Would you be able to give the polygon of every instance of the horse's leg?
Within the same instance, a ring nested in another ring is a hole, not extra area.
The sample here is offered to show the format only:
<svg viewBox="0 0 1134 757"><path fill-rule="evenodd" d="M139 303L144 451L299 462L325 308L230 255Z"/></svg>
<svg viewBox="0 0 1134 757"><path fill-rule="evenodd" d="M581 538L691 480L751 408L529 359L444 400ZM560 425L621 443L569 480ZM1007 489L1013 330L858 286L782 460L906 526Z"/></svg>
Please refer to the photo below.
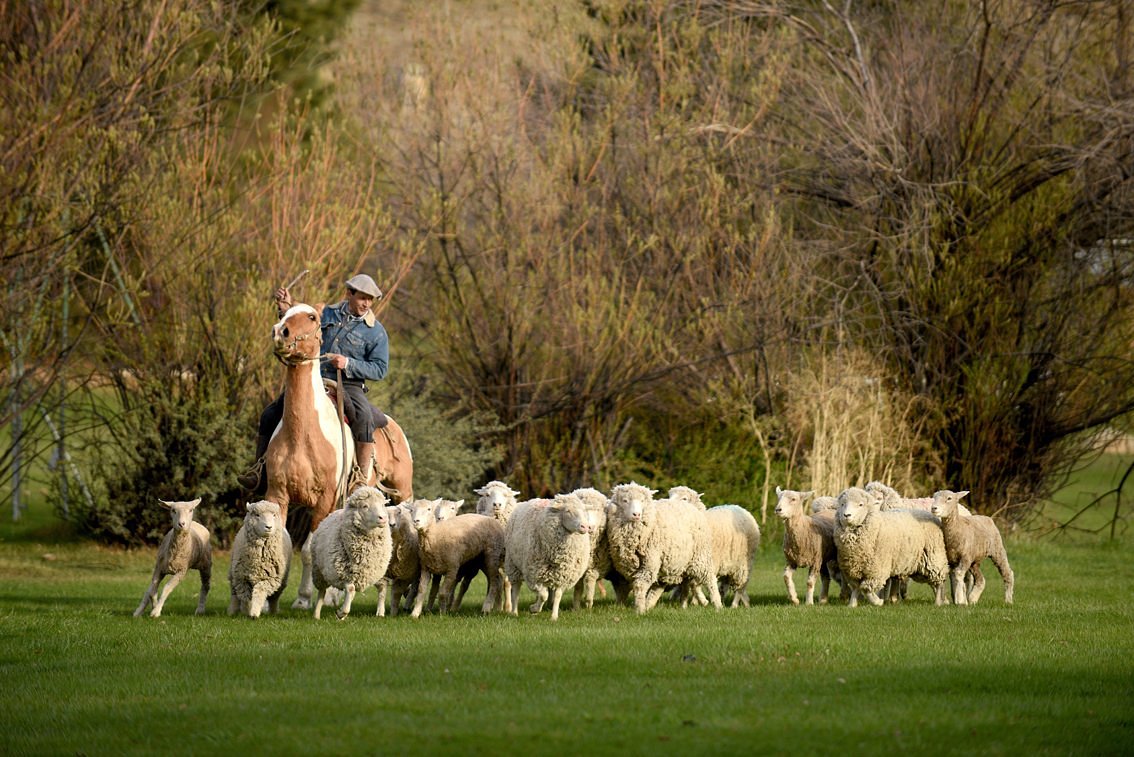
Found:
<svg viewBox="0 0 1134 757"><path fill-rule="evenodd" d="M312 575L311 538L309 534L299 551L302 567L301 578L296 599L293 603L292 608L305 610L311 608L311 598L314 592L314 587Z"/></svg>

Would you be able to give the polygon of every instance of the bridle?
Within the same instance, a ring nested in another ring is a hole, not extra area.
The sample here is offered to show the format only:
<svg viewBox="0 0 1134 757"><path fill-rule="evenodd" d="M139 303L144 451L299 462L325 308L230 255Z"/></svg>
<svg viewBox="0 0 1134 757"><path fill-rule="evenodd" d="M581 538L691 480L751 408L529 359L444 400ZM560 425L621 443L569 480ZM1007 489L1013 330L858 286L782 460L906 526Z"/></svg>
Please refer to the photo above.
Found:
<svg viewBox="0 0 1134 757"><path fill-rule="evenodd" d="M320 347L322 342L321 324L317 323L312 329L302 334L294 334L289 341L277 346L274 351L277 358L286 365L296 365L308 362L314 362L319 360L318 353L316 357L296 359L292 356L299 343L314 338Z"/></svg>

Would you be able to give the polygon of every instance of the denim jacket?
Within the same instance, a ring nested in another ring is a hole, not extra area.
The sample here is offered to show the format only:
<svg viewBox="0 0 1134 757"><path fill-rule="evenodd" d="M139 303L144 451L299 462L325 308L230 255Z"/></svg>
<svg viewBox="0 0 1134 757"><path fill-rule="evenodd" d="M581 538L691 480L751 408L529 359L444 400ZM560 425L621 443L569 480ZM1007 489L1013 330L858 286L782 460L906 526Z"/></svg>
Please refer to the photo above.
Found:
<svg viewBox="0 0 1134 757"><path fill-rule="evenodd" d="M371 311L361 320L351 321L347 302L343 301L336 305L324 307L321 320L322 338L322 353L337 353L348 357L348 364L343 373L344 380L360 381L371 380L381 380L387 373L389 360L387 332ZM328 363L322 363L320 375L332 379L336 378L336 369Z"/></svg>

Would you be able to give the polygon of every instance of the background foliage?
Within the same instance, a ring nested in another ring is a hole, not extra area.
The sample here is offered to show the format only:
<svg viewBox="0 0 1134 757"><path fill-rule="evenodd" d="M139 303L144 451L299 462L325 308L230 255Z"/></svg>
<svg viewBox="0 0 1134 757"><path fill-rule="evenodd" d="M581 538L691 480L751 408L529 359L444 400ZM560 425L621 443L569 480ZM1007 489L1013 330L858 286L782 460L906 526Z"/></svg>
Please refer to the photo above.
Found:
<svg viewBox="0 0 1134 757"><path fill-rule="evenodd" d="M308 268L298 298L333 301L350 271L370 270L388 294L379 315L392 334L394 383L377 387L420 451L418 492L462 498L485 479L502 477L530 496L635 478L661 488L681 482L762 513L777 483L830 492L877 477L913 493L966 487L977 510L1024 523L1084 454L1108 444L1134 408L1131 344L1132 203L1131 2L826 3L819 0L588 0L546 8L542 3L238 3L173 0L162 5L52 2L0 5L3 268L5 425L12 431L1 453L7 483L27 473L11 463L45 457L64 437L91 496L69 514L105 539L152 539L143 501L201 494L239 512L229 481L248 461L256 415L280 384L265 343L272 289Z"/></svg>

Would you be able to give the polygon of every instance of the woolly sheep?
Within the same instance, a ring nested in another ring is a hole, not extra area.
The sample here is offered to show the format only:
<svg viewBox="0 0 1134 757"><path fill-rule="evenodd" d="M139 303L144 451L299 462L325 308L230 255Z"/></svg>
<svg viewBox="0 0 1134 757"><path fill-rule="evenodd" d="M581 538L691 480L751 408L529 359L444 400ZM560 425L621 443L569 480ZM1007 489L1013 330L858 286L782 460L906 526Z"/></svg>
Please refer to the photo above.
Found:
<svg viewBox="0 0 1134 757"><path fill-rule="evenodd" d="M711 532L702 509L681 500L653 500L655 491L633 482L614 486L608 508L607 538L613 565L632 585L637 613L643 614L653 607L667 586L679 586L687 581L708 591L711 604L719 610L721 602L713 565Z"/></svg>
<svg viewBox="0 0 1134 757"><path fill-rule="evenodd" d="M530 501L517 504L505 527L505 552L504 571L511 584L511 614L517 615L520 584L525 581L537 596L530 608L532 614L538 614L551 596L551 621L557 620L563 591L579 582L590 564L591 552L590 526L584 503L575 494L557 494L550 503Z"/></svg>
<svg viewBox="0 0 1134 757"><path fill-rule="evenodd" d="M670 488L667 494L668 498L674 500L680 500L699 507L701 509L706 509L703 500L703 494L690 487L678 485Z"/></svg>
<svg viewBox="0 0 1134 757"><path fill-rule="evenodd" d="M805 512L803 505L814 492L804 491L784 490L777 486L777 504L774 511L777 516L783 519L785 528L782 547L786 563L783 577L792 605L798 605L799 601L793 578L794 571L801 567L808 567L806 605L813 605L816 579L821 579L819 604L827 604L830 578L837 572L837 554L834 538L834 519L828 515L831 511L824 508L810 515Z"/></svg>
<svg viewBox="0 0 1134 757"><path fill-rule="evenodd" d="M342 602L335 615L341 620L348 616L356 593L383 581L391 558L392 548L387 509L388 498L376 487L360 486L347 497L344 507L331 512L312 535L312 577L317 594L312 615L319 620L329 587L334 587L343 593ZM376 614L384 615L384 597L380 594Z"/></svg>
<svg viewBox="0 0 1134 757"><path fill-rule="evenodd" d="M420 549L421 571L417 595L411 615L416 618L421 615L430 581L435 574L442 577L439 600L439 610L443 614L449 611L454 586L462 569L484 571L488 584L488 591L482 607L482 613L491 612L499 598L501 587L501 571L504 559L504 529L496 519L476 514L463 514L441 522L436 522L433 504L426 500L415 500L413 508L413 522L418 531Z"/></svg>
<svg viewBox="0 0 1134 757"><path fill-rule="evenodd" d="M838 502L836 497L828 496L819 496L812 499L811 510L813 514L828 511L832 513L838 508Z"/></svg>
<svg viewBox="0 0 1134 757"><path fill-rule="evenodd" d="M403 600L410 602L415 595L420 575L419 539L417 531L413 524L411 508L404 503L387 507L391 540L391 557L386 573L386 580L379 588L379 599L380 609L385 607L387 587L390 593L390 614L395 617L402 608L401 604ZM407 603L405 609L411 609Z"/></svg>
<svg viewBox="0 0 1134 757"><path fill-rule="evenodd" d="M196 615L205 614L206 599L210 588L212 563L210 534L207 528L194 520L194 512L202 499L198 498L192 501L158 501L171 515L172 527L164 536L159 546L151 582L133 615L138 618L152 602L151 617L160 617L164 604L173 590L183 579L189 570L197 570L202 581ZM159 585L165 576L171 576L158 596L157 592Z"/></svg>
<svg viewBox="0 0 1134 757"><path fill-rule="evenodd" d="M592 609L596 588L602 589L601 580L609 579L614 587L619 604L627 604L630 588L625 579L613 567L606 538L607 516L607 507L610 503L605 494L591 487L582 487L571 492L581 500L585 508L591 530L591 554L588 567L582 578L575 586L573 600L573 608L577 610L584 605L588 609Z"/></svg>
<svg viewBox="0 0 1134 757"><path fill-rule="evenodd" d="M519 492L513 490L503 482L494 480L482 487L473 491L479 496L476 504L476 513L497 519L503 524L506 523L518 503Z"/></svg>
<svg viewBox="0 0 1134 757"><path fill-rule="evenodd" d="M941 490L934 493L932 511L941 521L953 587L953 599L955 604L977 604L985 586L985 579L978 569L980 564L986 557L991 559L1001 574L1004 585L1005 604L1013 604L1014 574L1009 563L1001 534L991 517L980 515L965 516L961 512L960 499L970 492L964 491ZM966 574L971 569L974 573L975 580L966 597L964 582Z"/></svg>
<svg viewBox="0 0 1134 757"><path fill-rule="evenodd" d="M761 533L755 519L749 511L737 505L725 504L706 509L705 516L711 533L714 574L722 585L732 590L733 595L730 607L734 608L742 604L746 607L750 606L747 587L754 560L760 545ZM726 589L719 588L723 598Z"/></svg>
<svg viewBox="0 0 1134 757"><path fill-rule="evenodd" d="M930 513L918 510L883 511L878 509L872 495L861 488L852 487L840 493L834 537L843 578L851 585L850 606L856 606L858 594L862 592L871 604L879 605L884 602L877 594L893 576L901 578L916 576L924 579L934 588L937 605L944 604L944 582L948 576L948 567L942 531L938 521Z"/></svg>
<svg viewBox="0 0 1134 757"><path fill-rule="evenodd" d="M244 521L234 538L228 575L231 592L228 614L232 615L239 611L253 618L259 618L266 600L269 614L278 611L278 600L286 586L293 548L291 540L281 520L279 505L266 500L247 503Z"/></svg>

